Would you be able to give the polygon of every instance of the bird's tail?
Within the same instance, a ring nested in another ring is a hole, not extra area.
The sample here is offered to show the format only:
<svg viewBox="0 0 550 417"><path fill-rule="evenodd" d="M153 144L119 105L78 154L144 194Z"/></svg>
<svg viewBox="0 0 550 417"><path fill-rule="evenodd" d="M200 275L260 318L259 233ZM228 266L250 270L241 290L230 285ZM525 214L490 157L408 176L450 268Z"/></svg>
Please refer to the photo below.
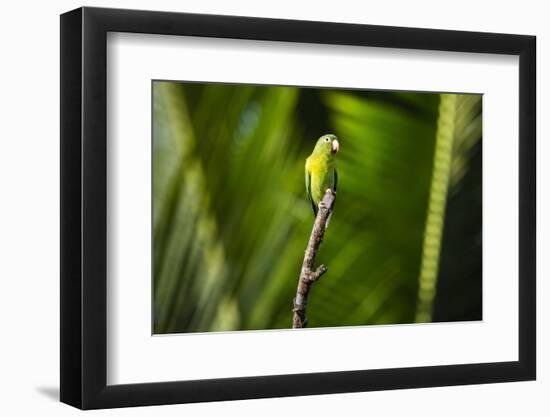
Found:
<svg viewBox="0 0 550 417"><path fill-rule="evenodd" d="M325 231L328 227L333 213L331 212L328 217L326 222L325 229Z"/></svg>
<svg viewBox="0 0 550 417"><path fill-rule="evenodd" d="M335 201L333 201L332 206L332 210L329 215L327 219L326 225L325 227L325 231L328 227L334 210L335 205Z"/></svg>

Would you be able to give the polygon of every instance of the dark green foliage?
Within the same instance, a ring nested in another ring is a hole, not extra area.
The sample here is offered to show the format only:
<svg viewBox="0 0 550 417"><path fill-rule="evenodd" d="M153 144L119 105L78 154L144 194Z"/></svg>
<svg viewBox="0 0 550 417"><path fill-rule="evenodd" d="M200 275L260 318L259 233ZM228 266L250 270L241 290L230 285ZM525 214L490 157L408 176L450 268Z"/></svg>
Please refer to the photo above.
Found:
<svg viewBox="0 0 550 417"><path fill-rule="evenodd" d="M461 129L457 129L453 157L453 175L448 197L440 265L440 278L438 282L437 297L435 301L433 321L472 320L482 320L482 186L481 181L482 171L481 112L481 99L470 102L471 108L462 110L463 114L467 112L466 125Z"/></svg>

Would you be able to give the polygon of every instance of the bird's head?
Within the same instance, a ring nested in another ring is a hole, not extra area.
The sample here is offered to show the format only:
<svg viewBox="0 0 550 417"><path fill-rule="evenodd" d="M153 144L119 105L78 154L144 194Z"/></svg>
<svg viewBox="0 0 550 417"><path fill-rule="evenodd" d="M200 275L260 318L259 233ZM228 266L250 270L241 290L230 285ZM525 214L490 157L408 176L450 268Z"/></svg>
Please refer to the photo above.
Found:
<svg viewBox="0 0 550 417"><path fill-rule="evenodd" d="M329 155L337 153L339 150L339 145L338 138L333 134L325 134L319 138L316 144L314 152L316 153Z"/></svg>

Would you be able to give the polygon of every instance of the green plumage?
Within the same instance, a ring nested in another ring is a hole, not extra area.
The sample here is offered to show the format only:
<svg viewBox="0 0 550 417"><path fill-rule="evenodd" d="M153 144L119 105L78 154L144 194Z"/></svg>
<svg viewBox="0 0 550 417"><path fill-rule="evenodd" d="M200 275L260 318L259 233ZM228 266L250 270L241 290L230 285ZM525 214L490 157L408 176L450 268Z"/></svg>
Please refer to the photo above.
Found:
<svg viewBox="0 0 550 417"><path fill-rule="evenodd" d="M327 134L319 138L311 155L306 159L305 170L305 176L306 190L311 203L315 217L318 210L318 206L328 188L336 192L338 179L335 161L335 155L339 149L339 143L336 136L331 134Z"/></svg>

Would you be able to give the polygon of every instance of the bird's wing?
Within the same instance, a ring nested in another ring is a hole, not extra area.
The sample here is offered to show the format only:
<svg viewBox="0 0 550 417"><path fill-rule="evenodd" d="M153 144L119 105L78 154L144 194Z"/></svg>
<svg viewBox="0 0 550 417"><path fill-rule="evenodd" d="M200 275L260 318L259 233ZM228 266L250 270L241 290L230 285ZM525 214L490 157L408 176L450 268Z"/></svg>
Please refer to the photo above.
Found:
<svg viewBox="0 0 550 417"><path fill-rule="evenodd" d="M313 200L313 198L311 192L311 174L308 168L308 164L306 160L305 176L306 192L307 190L308 197L311 203L313 211L315 216L317 215L317 209L316 205Z"/></svg>
<svg viewBox="0 0 550 417"><path fill-rule="evenodd" d="M336 192L337 190L338 176L337 171L338 170L334 169L333 187L333 191Z"/></svg>

